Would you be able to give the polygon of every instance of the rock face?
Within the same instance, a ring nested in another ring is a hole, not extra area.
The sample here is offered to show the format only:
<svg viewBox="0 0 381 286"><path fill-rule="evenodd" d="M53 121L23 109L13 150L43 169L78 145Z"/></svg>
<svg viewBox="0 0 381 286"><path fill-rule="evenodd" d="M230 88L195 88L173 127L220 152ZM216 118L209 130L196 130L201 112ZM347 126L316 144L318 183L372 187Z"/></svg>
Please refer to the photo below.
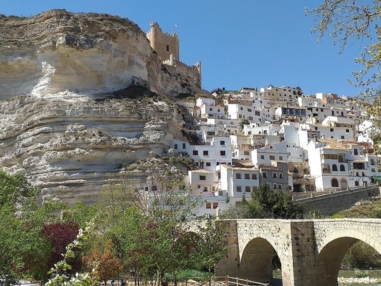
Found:
<svg viewBox="0 0 381 286"><path fill-rule="evenodd" d="M124 172L122 166L153 153L164 153L168 148L172 137L181 137L182 118L176 105L166 96L174 96L179 93L192 93L200 91L192 82L178 74L171 74L154 54L143 31L135 24L126 19L107 15L91 14L74 14L61 10L52 10L30 18L21 18L0 16L0 138L0 168L11 173L23 173L32 183L41 187L45 196L55 195L69 202L80 200L91 202L95 200L95 194L110 175L143 179ZM129 95L118 91L134 84L145 85L129 88Z"/></svg>
<svg viewBox="0 0 381 286"><path fill-rule="evenodd" d="M62 10L52 10L29 18L24 18L0 16L0 98L7 98L22 94L30 94L36 96L42 96L49 93L56 93L67 89L73 91L90 93L117 90L125 87L137 78L147 83L153 91L161 94L174 95L178 93L185 93L199 90L196 86L176 73L172 74L167 71L151 48L144 32L135 24L129 20L103 14L75 14Z"/></svg>

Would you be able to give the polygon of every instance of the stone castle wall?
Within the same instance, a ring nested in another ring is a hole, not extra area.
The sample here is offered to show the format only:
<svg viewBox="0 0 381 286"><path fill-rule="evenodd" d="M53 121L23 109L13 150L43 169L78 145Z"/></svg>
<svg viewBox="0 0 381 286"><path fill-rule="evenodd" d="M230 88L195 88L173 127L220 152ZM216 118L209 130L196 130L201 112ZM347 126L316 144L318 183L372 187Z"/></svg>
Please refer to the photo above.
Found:
<svg viewBox="0 0 381 286"><path fill-rule="evenodd" d="M147 37L150 42L151 46L155 51L161 60L164 61L169 60L172 53L175 59L179 60L179 41L178 37L176 33L172 34L166 33L162 31L157 23L151 23L150 27L150 31L147 33Z"/></svg>
<svg viewBox="0 0 381 286"><path fill-rule="evenodd" d="M151 23L150 30L146 35L150 42L151 47L155 51L157 55L162 61L165 66L170 73L175 74L179 74L184 77L190 81L199 88L201 88L201 63L199 62L192 66L190 66L180 61L179 46L179 41L178 37L176 33L172 34L166 33L162 31L157 23Z"/></svg>
<svg viewBox="0 0 381 286"><path fill-rule="evenodd" d="M189 66L179 61L174 60L172 61L168 60L170 61L165 61L164 64L165 64L167 69L173 73L179 73L187 78L194 83L197 87L201 88L201 63L198 62L197 64L193 66Z"/></svg>

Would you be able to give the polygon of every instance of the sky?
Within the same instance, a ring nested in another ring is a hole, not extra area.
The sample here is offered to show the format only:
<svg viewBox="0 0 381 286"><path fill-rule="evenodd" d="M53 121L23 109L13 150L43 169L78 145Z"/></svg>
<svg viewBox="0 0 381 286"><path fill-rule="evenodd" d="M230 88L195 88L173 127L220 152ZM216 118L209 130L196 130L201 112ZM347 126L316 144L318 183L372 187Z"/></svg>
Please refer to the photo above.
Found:
<svg viewBox="0 0 381 286"><path fill-rule="evenodd" d="M24 16L31 16L53 8L65 9L71 12L90 12L105 13L126 18L138 24L143 31L148 32L151 21L158 22L164 32L177 33L180 40L180 60L190 66L201 60L202 65L202 87L207 90L224 87L228 90L237 90L243 87L255 87L280 86L301 87L305 94L314 94L318 92L335 93L339 95L356 96L361 90L349 84L347 79L353 79L352 72L360 70L361 66L357 65L354 60L362 51L365 43L361 41L350 42L344 52L340 53L340 47L334 45L333 39L327 36L317 42L318 35L310 32L314 25L314 17L305 13L305 8L315 8L324 0L292 0L288 1L280 0L49 0L0 0L0 14Z"/></svg>

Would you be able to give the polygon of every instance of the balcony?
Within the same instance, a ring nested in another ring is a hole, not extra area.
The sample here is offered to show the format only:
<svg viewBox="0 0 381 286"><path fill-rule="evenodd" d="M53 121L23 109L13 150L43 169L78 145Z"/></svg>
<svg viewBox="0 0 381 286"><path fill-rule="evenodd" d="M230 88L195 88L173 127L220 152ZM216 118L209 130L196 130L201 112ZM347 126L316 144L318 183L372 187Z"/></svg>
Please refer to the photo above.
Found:
<svg viewBox="0 0 381 286"><path fill-rule="evenodd" d="M330 165L326 164L323 164L322 169L322 173L325 174L331 174L331 170Z"/></svg>

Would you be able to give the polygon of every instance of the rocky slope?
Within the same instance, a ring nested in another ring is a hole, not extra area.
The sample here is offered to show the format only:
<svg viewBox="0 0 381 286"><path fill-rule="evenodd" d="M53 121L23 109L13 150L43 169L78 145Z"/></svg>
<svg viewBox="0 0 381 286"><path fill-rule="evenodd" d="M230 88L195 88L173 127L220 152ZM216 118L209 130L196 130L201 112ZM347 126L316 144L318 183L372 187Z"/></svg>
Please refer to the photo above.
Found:
<svg viewBox="0 0 381 286"><path fill-rule="evenodd" d="M160 154L167 151L172 137L181 137L182 117L177 106L167 96L174 96L179 93L194 93L200 91L189 80L176 74L170 74L155 55L141 29L129 20L107 15L69 13L64 10L52 10L30 18L0 17L0 168L11 173L24 173L32 183L41 187L46 198L55 195L64 200L72 202L78 199L88 202L94 201L97 192L111 175L143 180L142 174L133 170L127 172L122 166L154 153ZM126 88L136 81L146 87L137 86Z"/></svg>

